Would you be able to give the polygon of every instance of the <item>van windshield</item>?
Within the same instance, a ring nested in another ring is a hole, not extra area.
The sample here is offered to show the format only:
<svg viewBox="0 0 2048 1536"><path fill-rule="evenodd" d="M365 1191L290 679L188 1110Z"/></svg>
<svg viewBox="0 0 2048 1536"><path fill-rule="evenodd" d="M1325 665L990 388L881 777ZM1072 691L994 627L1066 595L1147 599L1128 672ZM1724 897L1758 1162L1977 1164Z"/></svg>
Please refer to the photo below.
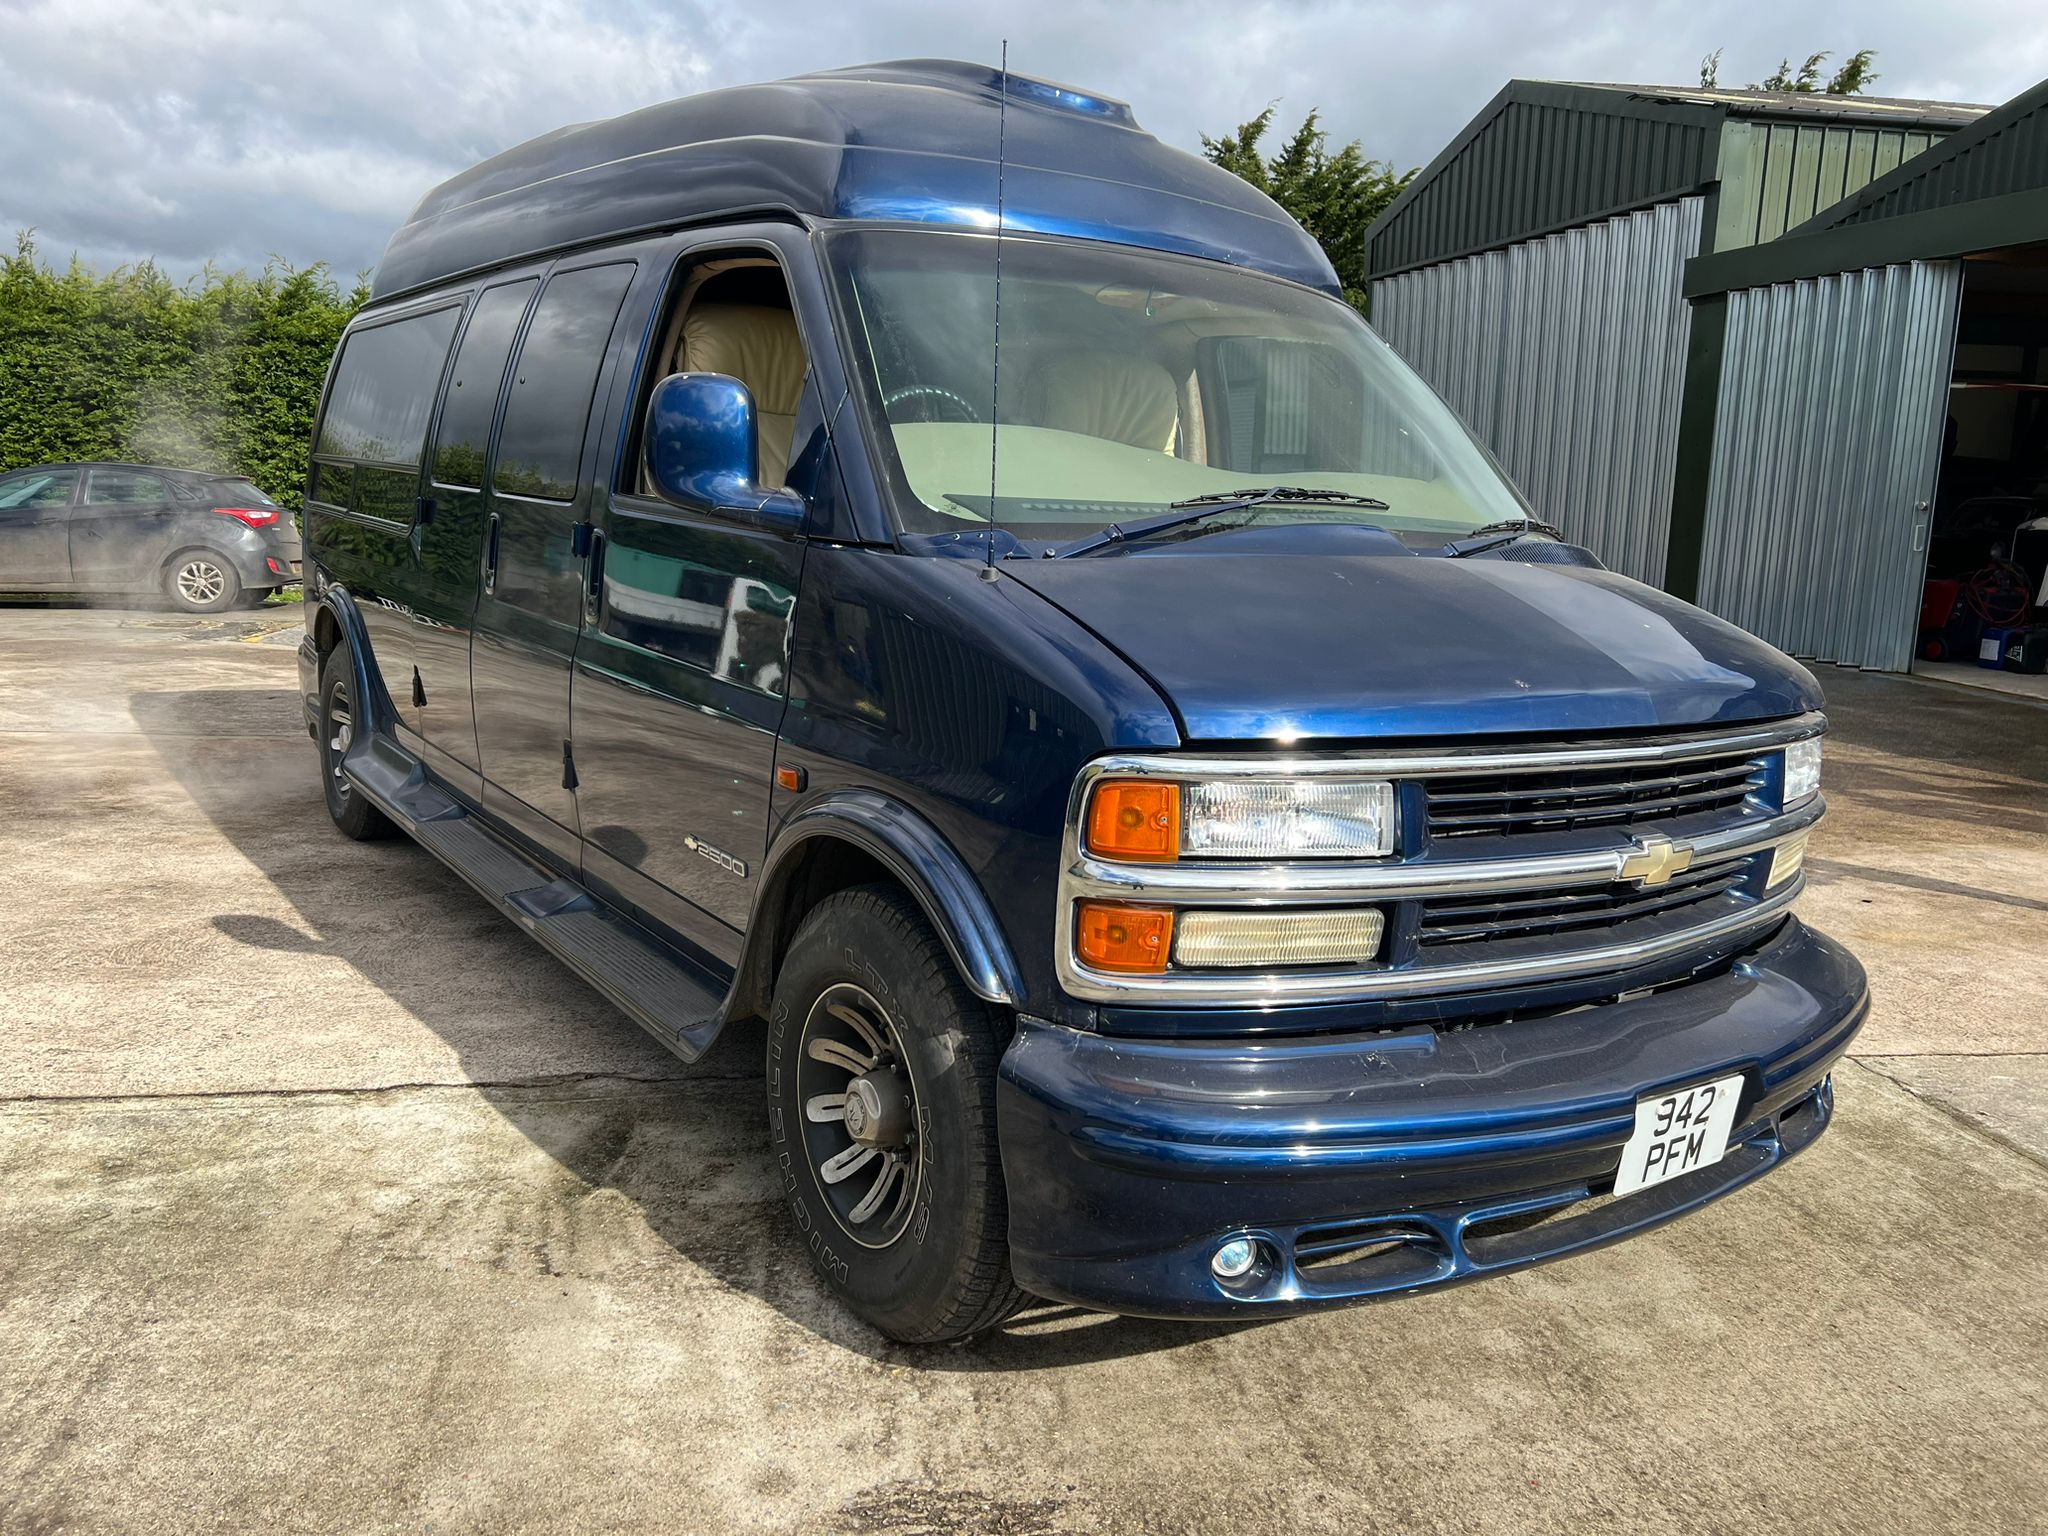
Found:
<svg viewBox="0 0 2048 1536"><path fill-rule="evenodd" d="M1386 504L1345 506L1298 499L1268 502L1237 516L1262 521L1356 521L1437 541L1528 516L1517 494L1456 418L1349 306L1303 288L1225 265L1096 243L1005 235L1002 244L1000 396L994 425L995 239L975 233L862 230L836 232L825 244L842 308L850 322L857 386L877 434L901 529L913 533L969 532L990 518L991 446L996 454L994 521L1019 541L1061 544L1195 498L1279 485L1329 491Z"/></svg>

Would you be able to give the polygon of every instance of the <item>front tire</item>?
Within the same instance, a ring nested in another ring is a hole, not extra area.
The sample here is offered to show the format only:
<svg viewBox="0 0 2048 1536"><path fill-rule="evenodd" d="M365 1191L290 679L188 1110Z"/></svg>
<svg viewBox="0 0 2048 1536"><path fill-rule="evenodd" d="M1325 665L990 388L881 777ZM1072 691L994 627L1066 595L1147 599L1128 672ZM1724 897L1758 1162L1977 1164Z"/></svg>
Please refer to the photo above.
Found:
<svg viewBox="0 0 2048 1536"><path fill-rule="evenodd" d="M346 642L335 646L323 660L320 672L318 743L324 799L335 827L352 840L364 841L391 837L397 829L393 823L345 778L341 765L362 719L355 700L353 670Z"/></svg>
<svg viewBox="0 0 2048 1536"><path fill-rule="evenodd" d="M996 1135L995 1097L1000 1019L962 985L943 946L912 902L894 887L872 886L838 892L822 901L801 923L777 979L768 1031L766 1078L771 1141L779 1178L801 1239L828 1287L848 1307L889 1337L908 1343L934 1343L968 1337L1002 1322L1023 1300L1008 1268L1006 1199Z"/></svg>
<svg viewBox="0 0 2048 1536"><path fill-rule="evenodd" d="M219 613L235 606L241 597L242 586L231 561L216 551L192 548L180 553L167 562L163 579L165 592L173 606L183 612L199 614Z"/></svg>

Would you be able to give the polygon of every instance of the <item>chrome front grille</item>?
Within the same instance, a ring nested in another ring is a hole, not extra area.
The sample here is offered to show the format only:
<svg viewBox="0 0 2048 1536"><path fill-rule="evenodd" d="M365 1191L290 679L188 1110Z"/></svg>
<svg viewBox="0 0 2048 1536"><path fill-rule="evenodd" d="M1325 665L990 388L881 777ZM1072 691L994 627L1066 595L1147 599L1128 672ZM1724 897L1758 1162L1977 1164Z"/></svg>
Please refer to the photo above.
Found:
<svg viewBox="0 0 2048 1536"><path fill-rule="evenodd" d="M1768 763L1762 755L1734 752L1678 763L1559 768L1552 771L1451 776L1425 781L1429 835L1432 840L1485 837L1655 823L1681 817L1737 812L1764 783Z"/></svg>
<svg viewBox="0 0 2048 1536"><path fill-rule="evenodd" d="M1431 750L1265 754L1135 753L1107 755L1084 766L1073 785L1063 856L1055 960L1062 987L1073 996L1110 1004L1258 1005L1450 997L1683 968L1747 940L1786 914L1804 882L1796 875L1766 883L1778 848L1804 840L1825 809L1819 796L1787 809L1781 802L1785 744L1819 735L1826 722L1814 715L1682 736ZM1188 856L1157 863L1120 862L1090 853L1080 838L1081 819L1093 785L1105 776L1193 780L1276 777L1387 780L1395 784L1400 820L1397 851L1377 858L1258 861ZM1373 908L1384 914L1386 941L1369 962L1225 969L1173 964L1161 973L1123 974L1089 968L1075 952L1074 917L1083 901L1196 911Z"/></svg>
<svg viewBox="0 0 2048 1536"><path fill-rule="evenodd" d="M1422 903L1417 942L1428 951L1602 929L1648 917L1704 908L1739 890L1749 878L1759 856L1746 855L1699 864L1654 887L1620 882L1601 887L1440 897Z"/></svg>

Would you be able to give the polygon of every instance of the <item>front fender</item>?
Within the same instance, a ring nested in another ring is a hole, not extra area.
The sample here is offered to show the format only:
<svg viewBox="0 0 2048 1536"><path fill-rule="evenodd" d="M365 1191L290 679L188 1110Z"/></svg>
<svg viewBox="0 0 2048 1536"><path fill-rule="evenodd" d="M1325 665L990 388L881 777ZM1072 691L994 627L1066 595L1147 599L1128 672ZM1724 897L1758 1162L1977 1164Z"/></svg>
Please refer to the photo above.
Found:
<svg viewBox="0 0 2048 1536"><path fill-rule="evenodd" d="M926 820L902 804L870 789L847 789L824 794L793 813L770 849L748 930L747 950L740 969L740 995L764 997L772 980L773 961L788 937L778 930L790 885L814 840L825 836L857 847L888 869L916 900L946 946L963 982L978 996L991 1003L1017 1007L1024 996L1023 981L994 912L974 875L953 847Z"/></svg>

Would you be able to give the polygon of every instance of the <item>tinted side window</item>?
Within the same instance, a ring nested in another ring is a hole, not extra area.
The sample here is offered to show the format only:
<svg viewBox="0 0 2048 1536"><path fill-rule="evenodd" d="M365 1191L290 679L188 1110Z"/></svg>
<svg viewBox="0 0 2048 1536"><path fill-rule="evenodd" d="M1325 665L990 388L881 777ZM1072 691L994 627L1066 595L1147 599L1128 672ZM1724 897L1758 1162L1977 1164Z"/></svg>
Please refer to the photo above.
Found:
<svg viewBox="0 0 2048 1536"><path fill-rule="evenodd" d="M85 500L94 504L151 504L171 499L167 484L161 477L128 470L104 469L90 472Z"/></svg>
<svg viewBox="0 0 2048 1536"><path fill-rule="evenodd" d="M482 486L491 425L505 369L521 318L538 284L529 280L488 289L477 302L456 357L440 418L432 471L435 481L452 486L478 488Z"/></svg>
<svg viewBox="0 0 2048 1536"><path fill-rule="evenodd" d="M64 506L69 504L78 477L75 471L64 470L32 473L0 479L0 509Z"/></svg>
<svg viewBox="0 0 2048 1536"><path fill-rule="evenodd" d="M428 419L460 311L451 307L356 331L346 338L328 395L316 452L323 455L417 467L421 459Z"/></svg>
<svg viewBox="0 0 2048 1536"><path fill-rule="evenodd" d="M614 321L634 270L630 263L560 273L547 283L521 348L501 430L492 488L496 491L559 500L574 498L594 388Z"/></svg>
<svg viewBox="0 0 2048 1536"><path fill-rule="evenodd" d="M352 506L354 466L350 465L315 461L307 499L347 509Z"/></svg>

